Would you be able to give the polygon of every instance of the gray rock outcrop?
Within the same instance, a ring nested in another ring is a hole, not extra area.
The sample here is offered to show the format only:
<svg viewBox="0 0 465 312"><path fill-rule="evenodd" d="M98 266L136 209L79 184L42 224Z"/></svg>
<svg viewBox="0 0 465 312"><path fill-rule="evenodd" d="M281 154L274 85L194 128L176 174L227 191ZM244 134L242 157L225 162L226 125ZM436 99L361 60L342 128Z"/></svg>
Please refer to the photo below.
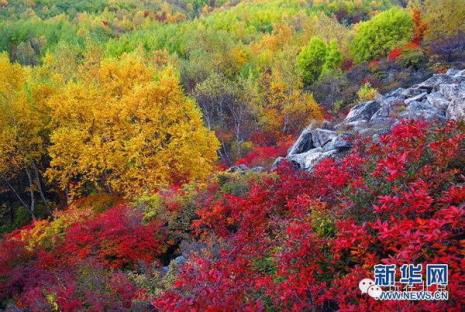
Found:
<svg viewBox="0 0 465 312"><path fill-rule="evenodd" d="M275 166L281 161L285 159L293 163L296 167L306 170L311 170L318 162L327 157L337 157L342 155L351 148L350 138L357 135L368 136L378 136L389 132L392 127L402 119L422 119L441 122L451 119L456 120L465 120L465 70L450 69L444 74L436 74L423 82L406 89L400 88L380 96L374 100L362 103L353 107L343 121L337 124L331 125L326 124L321 129L312 125L303 130L296 142L289 150L286 158L280 158L275 161Z"/></svg>

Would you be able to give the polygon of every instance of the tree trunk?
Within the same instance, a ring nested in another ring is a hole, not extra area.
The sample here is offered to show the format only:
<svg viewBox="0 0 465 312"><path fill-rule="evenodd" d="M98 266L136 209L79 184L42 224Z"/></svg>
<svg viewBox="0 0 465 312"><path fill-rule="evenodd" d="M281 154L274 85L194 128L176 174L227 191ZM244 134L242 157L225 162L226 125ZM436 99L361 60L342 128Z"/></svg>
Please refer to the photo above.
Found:
<svg viewBox="0 0 465 312"><path fill-rule="evenodd" d="M233 164L232 163L227 151L226 148L224 141L221 138L220 141L222 148L219 149L220 156L222 159L224 161L229 165Z"/></svg>
<svg viewBox="0 0 465 312"><path fill-rule="evenodd" d="M64 191L65 197L65 205L67 206L71 203L71 199L70 190L69 184L65 187Z"/></svg>
<svg viewBox="0 0 465 312"><path fill-rule="evenodd" d="M35 210L35 202L34 189L34 185L32 177L30 172L28 168L26 166L25 170L28 178L29 184L30 202L30 208L29 210L33 221L37 220L36 219L34 212Z"/></svg>
<svg viewBox="0 0 465 312"><path fill-rule="evenodd" d="M36 181L40 196L46 208L48 213L51 213L51 211L49 207L48 202L43 191L43 189L39 171L36 165L33 162L33 167Z"/></svg>

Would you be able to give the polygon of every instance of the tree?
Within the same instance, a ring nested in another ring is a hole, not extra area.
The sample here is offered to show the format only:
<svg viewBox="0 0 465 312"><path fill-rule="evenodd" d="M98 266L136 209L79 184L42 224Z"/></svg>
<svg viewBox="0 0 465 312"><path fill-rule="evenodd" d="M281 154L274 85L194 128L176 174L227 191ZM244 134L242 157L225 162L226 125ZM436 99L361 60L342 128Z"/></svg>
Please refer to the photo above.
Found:
<svg viewBox="0 0 465 312"><path fill-rule="evenodd" d="M297 65L303 78L305 84L309 85L317 81L322 74L331 72L332 70L337 68L342 63L342 55L335 40L331 40L328 45L320 37L313 37L307 45L300 52L297 59Z"/></svg>
<svg viewBox="0 0 465 312"><path fill-rule="evenodd" d="M221 145L220 156L225 163L232 164L234 159L241 156L241 145L248 136L255 125L252 109L250 106L251 97L249 88L245 81L240 81L234 82L221 75L213 72L207 79L197 85L194 91L194 95L203 113L207 127L224 135L218 135Z"/></svg>
<svg viewBox="0 0 465 312"><path fill-rule="evenodd" d="M318 79L322 72L325 62L327 53L327 49L326 45L323 40L318 37L313 37L307 45L302 49L297 58L297 63L302 75L304 82L309 85L313 83Z"/></svg>
<svg viewBox="0 0 465 312"><path fill-rule="evenodd" d="M408 42L412 39L413 33L413 23L412 18L407 11L399 8L393 8L375 16L370 20L356 25L355 30L355 35L350 48L354 59L358 62L368 61L380 57L386 56L394 47L399 46L399 43Z"/></svg>
<svg viewBox="0 0 465 312"><path fill-rule="evenodd" d="M420 7L424 21L428 27L425 32L425 40L430 41L444 38L445 37L452 37L457 35L462 32L465 32L465 0L425 0Z"/></svg>
<svg viewBox="0 0 465 312"><path fill-rule="evenodd" d="M30 212L31 217L35 220L36 193L40 194L43 203L47 206L47 201L44 195L42 174L44 166L43 162L47 155L48 133L47 129L48 121L48 113L45 102L54 91L49 85L39 82L32 82L31 71L18 64L11 64L6 54L1 54L0 59L0 109L2 113L0 117L0 177L1 181L21 204ZM24 192L28 194L29 199L24 198Z"/></svg>
<svg viewBox="0 0 465 312"><path fill-rule="evenodd" d="M264 74L261 80L263 96L263 101L258 105L257 109L259 113L259 121L262 127L268 131L274 132L276 137L283 134L295 134L310 123L313 120L323 120L323 115L322 110L316 102L311 94L307 94L302 91L302 83L290 84L285 80L282 73L277 69L273 69L272 71Z"/></svg>
<svg viewBox="0 0 465 312"><path fill-rule="evenodd" d="M325 62L323 66L322 73L327 73L337 68L341 65L342 61L342 55L338 48L337 44L335 40L333 40L328 44L327 49L327 54L325 60Z"/></svg>
<svg viewBox="0 0 465 312"><path fill-rule="evenodd" d="M412 14L412 18L414 25L414 34L412 40L414 44L420 45L424 37L424 34L428 27L427 25L422 19L421 11L417 9L412 9L411 14Z"/></svg>
<svg viewBox="0 0 465 312"><path fill-rule="evenodd" d="M170 68L159 72L145 65L139 56L132 54L123 56L119 59L105 59L100 64L95 78L89 77L81 81L68 83L62 92L50 100L53 129L50 148L51 166L47 172L48 178L58 181L61 189L73 191L83 191L85 187L127 195L150 192L164 185L202 179L210 173L215 161L218 142L214 135L203 126L200 112L193 102L183 94L177 79Z"/></svg>

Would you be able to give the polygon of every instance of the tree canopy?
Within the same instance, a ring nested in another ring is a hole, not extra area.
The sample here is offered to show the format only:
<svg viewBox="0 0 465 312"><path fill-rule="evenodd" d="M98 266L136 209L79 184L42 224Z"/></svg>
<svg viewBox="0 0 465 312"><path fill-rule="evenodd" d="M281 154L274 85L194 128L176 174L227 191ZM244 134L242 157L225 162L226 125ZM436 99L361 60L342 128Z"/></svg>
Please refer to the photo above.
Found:
<svg viewBox="0 0 465 312"><path fill-rule="evenodd" d="M213 133L207 130L203 125L201 113L192 100L185 96L174 73L169 68L159 72L144 64L143 60L135 55L125 55L118 61L111 59L104 59L98 66L95 77L87 77L81 81L68 83L60 93L50 99L52 126L50 153L51 158L50 167L47 173L50 178L57 180L62 188L73 190L91 185L97 189L120 193L127 195L152 191L161 186L205 178L210 172L214 165L218 143Z"/></svg>

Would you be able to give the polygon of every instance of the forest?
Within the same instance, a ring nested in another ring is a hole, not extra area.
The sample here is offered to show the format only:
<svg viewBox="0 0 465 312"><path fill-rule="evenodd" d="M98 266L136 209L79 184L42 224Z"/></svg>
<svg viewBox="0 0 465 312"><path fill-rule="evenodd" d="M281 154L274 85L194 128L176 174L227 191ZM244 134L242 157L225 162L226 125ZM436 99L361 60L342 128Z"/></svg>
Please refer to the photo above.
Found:
<svg viewBox="0 0 465 312"><path fill-rule="evenodd" d="M458 100L449 100L463 111L462 117L444 120L402 119L383 135L355 135L343 157L328 157L316 163L312 170L301 170L285 157L303 129L338 123L357 108L399 88L417 86L429 78L465 68L465 0L28 0L0 0L0 311L200 311L463 311L465 296L465 82L439 90L460 95ZM381 301L359 293L359 281L372 275L374 265L378 264L439 263L449 264L448 301ZM407 108L396 105L399 115Z"/></svg>

